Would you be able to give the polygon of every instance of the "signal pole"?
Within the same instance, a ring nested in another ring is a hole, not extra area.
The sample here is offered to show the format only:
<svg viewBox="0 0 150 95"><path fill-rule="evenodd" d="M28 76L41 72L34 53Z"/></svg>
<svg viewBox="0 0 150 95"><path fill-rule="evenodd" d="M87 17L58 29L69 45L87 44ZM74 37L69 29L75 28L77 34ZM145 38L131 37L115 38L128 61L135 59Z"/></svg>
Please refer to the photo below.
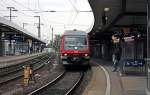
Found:
<svg viewBox="0 0 150 95"><path fill-rule="evenodd" d="M52 28L52 43L53 41L53 26ZM53 44L52 45L53 47Z"/></svg>
<svg viewBox="0 0 150 95"><path fill-rule="evenodd" d="M33 16L36 17L39 19L38 28L38 36L40 39L41 35L41 25L40 27L41 23L40 20L40 16Z"/></svg>
<svg viewBox="0 0 150 95"><path fill-rule="evenodd" d="M12 11L19 11L17 10L13 7L7 7L8 10L9 8L10 14L9 16L5 16L5 17L9 17L10 19L10 21L12 21L12 17L18 17L16 16L12 16Z"/></svg>
<svg viewBox="0 0 150 95"><path fill-rule="evenodd" d="M52 33L52 48L53 46L53 28L54 27L50 26Z"/></svg>

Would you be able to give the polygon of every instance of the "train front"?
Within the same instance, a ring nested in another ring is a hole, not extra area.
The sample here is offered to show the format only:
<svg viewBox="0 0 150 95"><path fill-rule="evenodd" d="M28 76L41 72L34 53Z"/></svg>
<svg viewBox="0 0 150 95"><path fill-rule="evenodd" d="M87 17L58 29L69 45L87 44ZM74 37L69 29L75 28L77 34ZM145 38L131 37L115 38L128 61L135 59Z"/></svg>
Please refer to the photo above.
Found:
<svg viewBox="0 0 150 95"><path fill-rule="evenodd" d="M89 44L88 40L87 33L80 31L74 31L76 32L69 31L69 33L65 32L66 33L62 36L61 47L61 63L66 66L67 65L89 65L90 56L89 55Z"/></svg>

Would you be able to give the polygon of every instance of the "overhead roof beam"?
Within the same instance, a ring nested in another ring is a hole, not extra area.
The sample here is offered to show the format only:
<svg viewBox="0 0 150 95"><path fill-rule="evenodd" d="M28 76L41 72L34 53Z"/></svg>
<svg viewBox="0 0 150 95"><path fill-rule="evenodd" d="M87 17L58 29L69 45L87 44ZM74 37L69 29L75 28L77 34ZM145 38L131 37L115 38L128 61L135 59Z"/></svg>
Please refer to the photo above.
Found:
<svg viewBox="0 0 150 95"><path fill-rule="evenodd" d="M103 32L109 30L116 22L117 24L117 20L118 22L123 16L126 11L126 0L122 0L121 7L120 15L119 13L117 16L111 21L113 22L111 22L102 29Z"/></svg>
<svg viewBox="0 0 150 95"><path fill-rule="evenodd" d="M126 3L127 5L126 0L122 0L122 12L125 12L126 10Z"/></svg>
<svg viewBox="0 0 150 95"><path fill-rule="evenodd" d="M132 16L136 15L134 16L147 16L147 13L145 12L125 12L124 15Z"/></svg>
<svg viewBox="0 0 150 95"><path fill-rule="evenodd" d="M116 21L118 21L124 16L147 16L147 13L145 12L127 12L126 9L126 0L122 0L122 6L121 11L122 9L121 13L116 16L116 18L114 18L114 20L107 25L102 29L103 32L108 30L114 25L116 25L114 24L118 22Z"/></svg>

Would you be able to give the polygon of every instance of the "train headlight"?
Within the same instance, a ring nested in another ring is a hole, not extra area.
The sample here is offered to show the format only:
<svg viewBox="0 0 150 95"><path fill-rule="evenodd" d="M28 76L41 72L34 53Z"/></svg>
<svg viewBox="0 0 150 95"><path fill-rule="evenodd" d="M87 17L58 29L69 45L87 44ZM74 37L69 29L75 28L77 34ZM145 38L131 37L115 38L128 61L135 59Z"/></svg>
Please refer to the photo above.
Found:
<svg viewBox="0 0 150 95"><path fill-rule="evenodd" d="M88 55L89 54L85 54L86 58Z"/></svg>
<svg viewBox="0 0 150 95"><path fill-rule="evenodd" d="M61 55L61 59L67 59L67 53Z"/></svg>
<svg viewBox="0 0 150 95"><path fill-rule="evenodd" d="M91 57L87 54L83 55L86 57L83 58L88 59Z"/></svg>
<svg viewBox="0 0 150 95"><path fill-rule="evenodd" d="M67 56L66 52L64 55L65 56Z"/></svg>

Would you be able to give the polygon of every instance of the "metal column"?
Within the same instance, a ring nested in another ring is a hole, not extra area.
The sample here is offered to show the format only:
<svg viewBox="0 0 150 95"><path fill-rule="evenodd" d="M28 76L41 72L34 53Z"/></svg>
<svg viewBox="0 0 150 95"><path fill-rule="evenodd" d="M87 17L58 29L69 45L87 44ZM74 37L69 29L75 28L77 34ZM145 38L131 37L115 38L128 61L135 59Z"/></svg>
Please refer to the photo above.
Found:
<svg viewBox="0 0 150 95"><path fill-rule="evenodd" d="M3 39L4 34L5 33L0 33L0 56L5 56L5 45ZM1 32L1 29L0 31Z"/></svg>
<svg viewBox="0 0 150 95"><path fill-rule="evenodd" d="M147 0L147 58L150 59L150 0ZM147 65L147 91L148 95L150 94L150 60L148 60Z"/></svg>

